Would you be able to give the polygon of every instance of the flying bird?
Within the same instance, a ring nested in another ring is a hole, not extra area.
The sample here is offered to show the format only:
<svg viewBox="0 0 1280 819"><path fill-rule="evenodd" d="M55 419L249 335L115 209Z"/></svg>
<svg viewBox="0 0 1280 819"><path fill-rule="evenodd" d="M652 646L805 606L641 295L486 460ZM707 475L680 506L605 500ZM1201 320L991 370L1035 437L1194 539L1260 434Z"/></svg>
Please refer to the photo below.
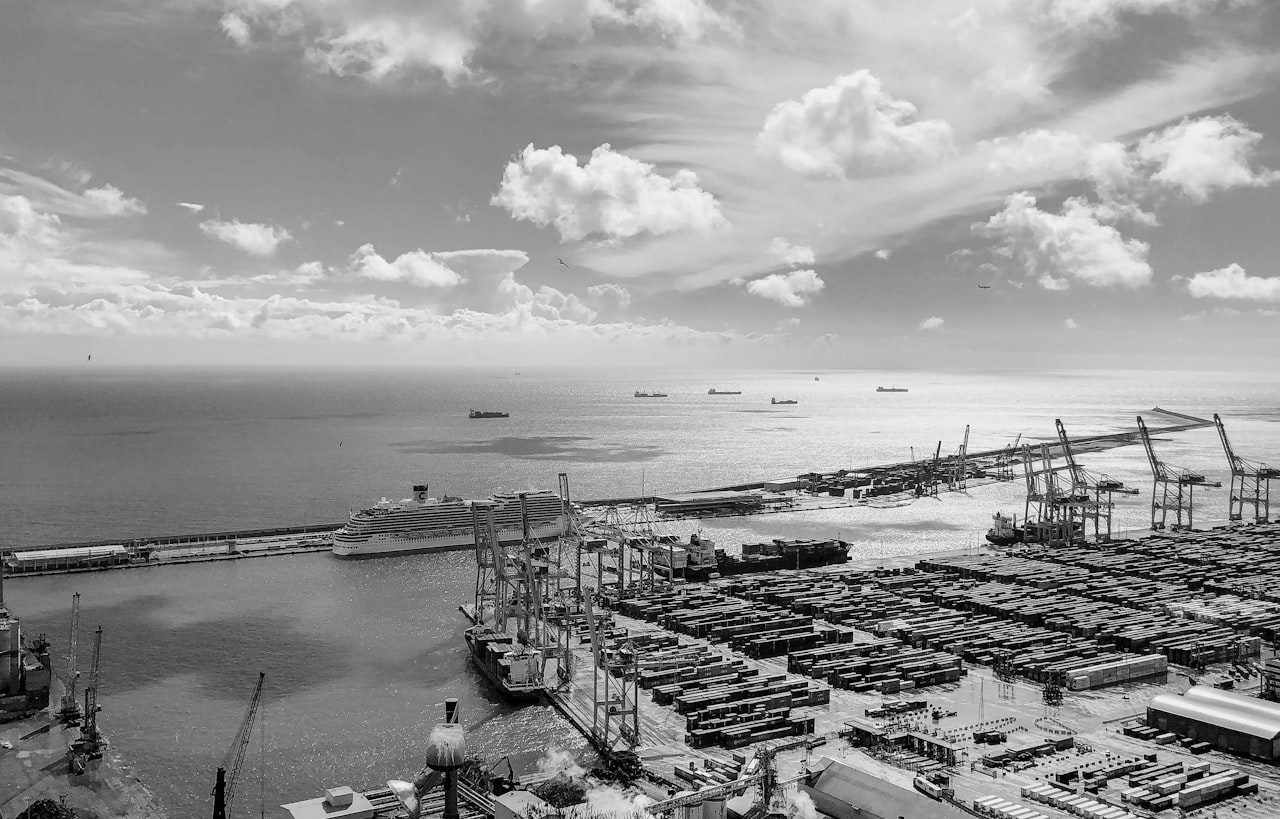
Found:
<svg viewBox="0 0 1280 819"><path fill-rule="evenodd" d="M570 267L564 260L557 257L557 260L559 264L566 267L566 268L570 268Z"/></svg>
<svg viewBox="0 0 1280 819"><path fill-rule="evenodd" d="M93 355L89 354L86 360L91 362L92 356Z"/></svg>
<svg viewBox="0 0 1280 819"><path fill-rule="evenodd" d="M991 289L991 285L985 285L979 284L976 286L980 289Z"/></svg>

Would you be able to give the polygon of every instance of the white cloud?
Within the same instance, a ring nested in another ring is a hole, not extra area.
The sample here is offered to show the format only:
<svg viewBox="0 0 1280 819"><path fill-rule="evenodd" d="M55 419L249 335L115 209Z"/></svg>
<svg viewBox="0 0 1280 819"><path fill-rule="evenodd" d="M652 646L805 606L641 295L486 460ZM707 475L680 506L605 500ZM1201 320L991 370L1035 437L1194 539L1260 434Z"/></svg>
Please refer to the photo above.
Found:
<svg viewBox="0 0 1280 819"><path fill-rule="evenodd" d="M771 240L769 247L770 252L789 266L810 265L815 263L816 258L813 248L802 245L793 245L782 237L776 237Z"/></svg>
<svg viewBox="0 0 1280 819"><path fill-rule="evenodd" d="M939 329L944 326L945 322L943 318L936 316L930 316L922 321L919 326L919 329L929 331Z"/></svg>
<svg viewBox="0 0 1280 819"><path fill-rule="evenodd" d="M589 300L598 307L602 309L609 307L619 310L624 310L630 305L631 295L627 288L616 284L607 282L601 284L588 286L587 291Z"/></svg>
<svg viewBox="0 0 1280 819"><path fill-rule="evenodd" d="M243 47L251 41L251 34L249 25L245 18L233 13L228 12L220 18L220 25L226 36L238 45Z"/></svg>
<svg viewBox="0 0 1280 819"><path fill-rule="evenodd" d="M175 205L197 214L204 210L204 206L200 204L187 202L176 202Z"/></svg>
<svg viewBox="0 0 1280 819"><path fill-rule="evenodd" d="M364 244L350 257L349 268L353 274L360 277L382 281L402 281L421 287L451 287L463 282L462 276L429 253L419 250L404 253L390 262L376 252L372 244Z"/></svg>
<svg viewBox="0 0 1280 819"><path fill-rule="evenodd" d="M883 248L878 250L874 254L875 258L882 260L888 260L891 256L893 252L889 249L885 249Z"/></svg>
<svg viewBox="0 0 1280 819"><path fill-rule="evenodd" d="M1028 4L1049 24L1080 28L1094 27L1113 28L1120 22L1124 15L1141 15L1165 12L1191 16L1203 13L1215 7L1252 2L1250 0L1033 0Z"/></svg>
<svg viewBox="0 0 1280 819"><path fill-rule="evenodd" d="M45 178L14 169L0 168L0 194L21 195L30 201L34 207L40 211L87 219L101 219L146 214L146 205L136 198L126 196L121 190L109 184L80 191L71 190ZM86 180L90 177L86 170L75 174L67 173L63 175L74 176L78 180Z"/></svg>
<svg viewBox="0 0 1280 819"><path fill-rule="evenodd" d="M105 217L146 214L147 210L144 204L136 198L127 197L118 189L110 185L85 190L82 195L84 201L86 205L86 212L79 215Z"/></svg>
<svg viewBox="0 0 1280 819"><path fill-rule="evenodd" d="M231 9L220 22L226 36L243 47L256 38L299 50L314 68L340 76L357 76L370 81L392 80L416 72L437 73L453 83L482 73L489 58L500 62L502 53L588 41L594 36L630 30L646 34L655 45L678 45L702 38L708 31L721 28L725 21L703 0L540 0L536 2L512 2L508 0L471 0L467 3L371 2L333 2L329 0L227 0Z"/></svg>
<svg viewBox="0 0 1280 819"><path fill-rule="evenodd" d="M1072 330L1078 329L1078 325L1073 318L1069 317L1065 319L1064 324L1065 329Z"/></svg>
<svg viewBox="0 0 1280 819"><path fill-rule="evenodd" d="M499 192L492 197L491 204L505 208L514 219L530 221L541 227L553 225L565 241L596 237L619 240L645 234L656 236L684 231L708 232L727 225L714 196L699 187L698 178L691 170L679 170L669 178L658 173L654 166L613 151L607 143L595 148L587 162L579 166L576 156L565 154L559 146L537 150L531 143L506 167Z"/></svg>
<svg viewBox="0 0 1280 819"><path fill-rule="evenodd" d="M800 99L781 102L769 113L757 138L758 148L795 172L806 176L840 178L882 174L936 161L954 150L954 135L951 125L938 119L915 120L916 106L883 92L880 81L867 70L837 77L833 84L806 92Z"/></svg>
<svg viewBox="0 0 1280 819"><path fill-rule="evenodd" d="M1160 132L1143 137L1136 149L1137 157L1156 168L1151 177L1153 182L1179 191L1195 201L1206 201L1215 190L1224 190L1236 187L1258 187L1268 185L1280 180L1280 173L1251 167L1253 156L1262 136L1228 115L1185 120Z"/></svg>
<svg viewBox="0 0 1280 819"><path fill-rule="evenodd" d="M287 229L277 225L258 223L247 223L236 220L226 220L211 219L200 223L199 228L206 236L231 245L253 256L264 257L272 256L282 244L292 241L293 237Z"/></svg>
<svg viewBox="0 0 1280 819"><path fill-rule="evenodd" d="M746 283L746 289L750 294L774 301L788 307L797 308L805 305L809 297L821 291L826 284L811 268L781 273L775 273Z"/></svg>
<svg viewBox="0 0 1280 819"><path fill-rule="evenodd" d="M1072 198L1064 202L1061 215L1039 210L1033 196L1024 192L1011 195L1006 199L1004 208L986 222L973 226L976 232L1003 240L1002 250L1023 263L1028 275L1039 275L1041 284L1048 289L1064 289L1069 278L1091 286L1134 288L1149 284L1153 273L1147 261L1148 244L1134 239L1125 239L1114 227L1100 223L1092 206L1081 198Z"/></svg>
<svg viewBox="0 0 1280 819"><path fill-rule="evenodd" d="M1207 272L1195 273L1187 282L1187 290L1193 297L1202 298L1235 299L1268 302L1280 302L1280 277L1265 277L1251 276L1240 265L1233 263L1227 267Z"/></svg>
<svg viewBox="0 0 1280 819"><path fill-rule="evenodd" d="M514 274L507 274L498 284L498 293L513 302L516 307L527 311L530 315L555 321L567 321L585 324L595 322L598 312L589 307L576 294L567 294L555 288L545 285L541 286L537 291L515 280Z"/></svg>

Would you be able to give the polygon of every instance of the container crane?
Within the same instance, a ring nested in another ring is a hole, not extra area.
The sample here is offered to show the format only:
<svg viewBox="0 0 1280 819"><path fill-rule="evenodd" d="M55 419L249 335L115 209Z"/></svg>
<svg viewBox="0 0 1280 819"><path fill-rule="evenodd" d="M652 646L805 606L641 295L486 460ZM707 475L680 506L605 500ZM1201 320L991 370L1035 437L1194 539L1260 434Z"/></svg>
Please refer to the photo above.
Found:
<svg viewBox="0 0 1280 819"><path fill-rule="evenodd" d="M78 724L81 718L81 711L77 696L77 687L79 675L77 655L79 626L80 593L73 593L72 612L68 645L66 686L58 716L64 724L73 725Z"/></svg>
<svg viewBox="0 0 1280 819"><path fill-rule="evenodd" d="M69 764L73 773L78 774L83 773L88 761L102 758L106 744L97 727L97 713L102 709L97 703L97 697L100 680L100 666L102 635L102 629L99 625L95 633L94 651L89 683L84 692L84 704L83 723L80 729L80 737L69 745Z"/></svg>
<svg viewBox="0 0 1280 819"><path fill-rule="evenodd" d="M215 786L212 793L214 801L213 812L214 819L227 819L235 793L236 787L261 701L262 691L265 679L265 672L260 672L257 684L238 731L221 766L217 768Z"/></svg>
<svg viewBox="0 0 1280 819"><path fill-rule="evenodd" d="M1164 530L1168 523L1168 517L1171 507L1174 513L1173 531L1191 530L1193 526L1193 511L1194 487L1199 486L1209 488L1221 487L1221 482L1209 482L1203 474L1168 465L1157 458L1149 432L1141 416L1137 416L1138 429L1153 472L1153 486L1151 512L1151 530L1156 531Z"/></svg>
<svg viewBox="0 0 1280 819"><path fill-rule="evenodd" d="M1269 502L1270 481L1280 479L1280 470L1262 463L1247 460L1235 454L1229 441L1225 427L1219 415L1215 413L1213 417L1231 471L1231 484L1229 506L1229 520L1234 521L1243 521L1245 504L1252 506L1254 523L1265 523L1270 519Z"/></svg>
<svg viewBox="0 0 1280 819"><path fill-rule="evenodd" d="M1068 519L1073 522L1068 534L1073 539L1085 536L1084 523L1089 520L1093 521L1095 541L1110 541L1112 530L1112 512L1114 505L1113 497L1115 493L1128 494L1138 494L1136 489L1128 488L1121 482L1107 475L1096 475L1084 469L1078 463L1061 419L1054 419L1060 444L1071 480L1071 491L1064 499L1068 507ZM1077 521L1079 525L1078 533L1074 526Z"/></svg>

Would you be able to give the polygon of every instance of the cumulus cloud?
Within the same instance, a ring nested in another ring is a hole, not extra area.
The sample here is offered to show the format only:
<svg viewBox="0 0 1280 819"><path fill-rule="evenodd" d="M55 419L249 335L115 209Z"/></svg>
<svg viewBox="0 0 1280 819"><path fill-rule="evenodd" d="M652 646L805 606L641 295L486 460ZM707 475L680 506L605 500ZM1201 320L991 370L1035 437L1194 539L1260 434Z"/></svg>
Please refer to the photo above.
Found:
<svg viewBox="0 0 1280 819"><path fill-rule="evenodd" d="M20 195L27 199L40 211L87 219L102 219L145 214L147 210L145 204L138 199L127 196L119 189L109 184L82 190L72 190L45 178L10 168L0 168L0 194ZM66 172L62 174L82 183L90 177L89 172L79 169L78 173Z"/></svg>
<svg viewBox="0 0 1280 819"><path fill-rule="evenodd" d="M196 214L200 213L204 210L204 206L200 204L187 202L177 202L175 205Z"/></svg>
<svg viewBox="0 0 1280 819"><path fill-rule="evenodd" d="M784 238L776 237L771 240L769 247L770 252L789 266L810 265L814 264L816 257L813 248L801 245L793 245Z"/></svg>
<svg viewBox="0 0 1280 819"><path fill-rule="evenodd" d="M1078 329L1078 325L1073 318L1069 317L1065 319L1064 324L1065 329L1072 330Z"/></svg>
<svg viewBox="0 0 1280 819"><path fill-rule="evenodd" d="M892 256L892 251L888 249L878 249L874 254L875 258L882 260L887 260Z"/></svg>
<svg viewBox="0 0 1280 819"><path fill-rule="evenodd" d="M378 254L372 244L364 244L349 259L349 268L353 274L360 277L382 281L402 281L421 287L451 287L460 283L463 279L460 275L425 251L417 250L405 253L390 261Z"/></svg>
<svg viewBox="0 0 1280 819"><path fill-rule="evenodd" d="M576 156L565 154L559 146L539 150L530 144L506 167L499 191L491 198L491 204L504 208L514 219L529 221L541 227L554 226L564 242L593 237L624 239L643 234L658 236L683 231L709 232L727 224L713 195L701 189L696 174L685 168L666 178L652 166L614 151L606 142L595 149L586 163L579 166Z"/></svg>
<svg viewBox="0 0 1280 819"><path fill-rule="evenodd" d="M79 215L106 217L145 214L147 210L144 204L135 198L125 196L122 191L109 184L101 187L85 190L82 195L86 206L85 212Z"/></svg>
<svg viewBox="0 0 1280 819"><path fill-rule="evenodd" d="M750 294L777 302L785 306L795 308L804 306L810 297L824 289L825 283L812 269L802 269L783 273L775 273L746 283L746 289Z"/></svg>
<svg viewBox="0 0 1280 819"><path fill-rule="evenodd" d="M1280 277L1267 277L1251 276L1240 265L1233 263L1227 267L1207 272L1196 273L1187 280L1187 291L1196 298L1239 299L1266 302L1280 302Z"/></svg>
<svg viewBox="0 0 1280 819"><path fill-rule="evenodd" d="M255 40L297 49L315 69L341 76L357 76L370 81L392 80L414 72L437 73L450 82L459 82L484 69L480 63L486 48L497 51L588 40L598 34L631 29L651 36L656 44L681 44L702 38L708 30L722 27L723 21L705 0L550 0L512 3L507 0L475 0L461 4L417 3L335 3L328 0L229 0L230 10L220 20L224 34L241 47Z"/></svg>
<svg viewBox="0 0 1280 819"><path fill-rule="evenodd" d="M200 223L199 228L208 237L231 245L253 256L264 257L272 256L282 244L292 241L293 237L288 230L278 225L258 223L245 223L234 219L229 221L210 219Z"/></svg>
<svg viewBox="0 0 1280 819"><path fill-rule="evenodd" d="M1071 28L1113 28L1122 20L1124 15L1138 15L1165 12L1187 15L1196 15L1216 7L1247 2L1251 0L1031 0L1028 4L1046 24L1067 26Z"/></svg>
<svg viewBox="0 0 1280 819"><path fill-rule="evenodd" d="M596 285L592 285L587 288L588 298L598 307L602 309L609 307L619 310L624 310L630 305L631 295L627 288L613 283L603 283Z"/></svg>
<svg viewBox="0 0 1280 819"><path fill-rule="evenodd" d="M919 329L929 331L938 329L944 326L945 322L943 318L936 316L930 316L922 321L919 326Z"/></svg>
<svg viewBox="0 0 1280 819"><path fill-rule="evenodd" d="M1153 272L1147 261L1148 245L1138 240L1124 238L1116 228L1100 222L1093 206L1081 198L1072 198L1064 202L1061 215L1039 210L1034 196L1023 192L1010 195L1005 201L1004 208L986 222L974 226L975 232L1002 240L1001 251L1021 262L1029 275L1037 275L1042 286L1050 290L1065 289L1070 279L1092 286L1134 288L1149 284Z"/></svg>
<svg viewBox="0 0 1280 819"><path fill-rule="evenodd" d="M1136 149L1137 157L1155 168L1150 179L1155 183L1180 192L1195 201L1204 202L1215 191L1239 187L1262 187L1280 180L1280 173L1252 167L1253 156L1262 136L1228 115L1185 120L1160 132L1143 137Z"/></svg>
<svg viewBox="0 0 1280 819"><path fill-rule="evenodd" d="M508 274L498 283L498 293L523 311L527 311L529 315L558 322L569 322L587 324L594 322L599 313L584 303L577 295L565 293L555 288L545 285L536 290L515 280L514 274Z"/></svg>
<svg viewBox="0 0 1280 819"><path fill-rule="evenodd" d="M815 177L845 178L891 172L938 160L953 150L954 135L950 124L938 119L916 120L916 107L908 101L896 99L883 90L880 81L867 70L838 77L833 84L806 92L799 100L787 100L775 106L766 119L756 141L759 150L778 159L786 167L799 174Z"/></svg>

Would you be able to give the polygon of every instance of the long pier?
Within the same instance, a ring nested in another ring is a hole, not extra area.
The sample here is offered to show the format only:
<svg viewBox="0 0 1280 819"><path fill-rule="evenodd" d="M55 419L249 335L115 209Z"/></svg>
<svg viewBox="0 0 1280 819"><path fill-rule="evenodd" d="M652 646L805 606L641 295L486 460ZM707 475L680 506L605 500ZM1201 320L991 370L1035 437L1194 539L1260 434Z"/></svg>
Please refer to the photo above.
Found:
<svg viewBox="0 0 1280 819"><path fill-rule="evenodd" d="M138 565L163 565L167 563L233 559L321 550L329 547L305 542L313 538L323 538L340 528L346 522L330 522L282 527L268 527L207 533L170 534L40 545L0 545L0 558L19 552L42 550L64 550L123 546L132 553L143 551L166 557L162 560L129 561L110 568ZM958 462L959 455L949 455L936 461L930 458L843 469L847 475L880 477L916 475L929 468L946 468ZM1140 433L1135 430L1072 438L1071 445L1078 452L1098 451L1140 443ZM1169 434L1212 426L1214 421L1154 407L1150 412L1176 419L1179 423L1150 430L1154 435ZM1020 453L1010 446L965 453L967 463L978 465L1004 458L1011 464L1021 463ZM583 507L626 506L652 504L656 499L653 494L575 501ZM690 491L682 494L759 491L769 482L762 480L752 482ZM268 549L237 548L238 542L284 541L303 541ZM1062 457L1062 443L1055 439L1036 443L1048 447L1050 457ZM812 505L800 505L797 509L812 509ZM226 546L224 551L211 551Z"/></svg>

